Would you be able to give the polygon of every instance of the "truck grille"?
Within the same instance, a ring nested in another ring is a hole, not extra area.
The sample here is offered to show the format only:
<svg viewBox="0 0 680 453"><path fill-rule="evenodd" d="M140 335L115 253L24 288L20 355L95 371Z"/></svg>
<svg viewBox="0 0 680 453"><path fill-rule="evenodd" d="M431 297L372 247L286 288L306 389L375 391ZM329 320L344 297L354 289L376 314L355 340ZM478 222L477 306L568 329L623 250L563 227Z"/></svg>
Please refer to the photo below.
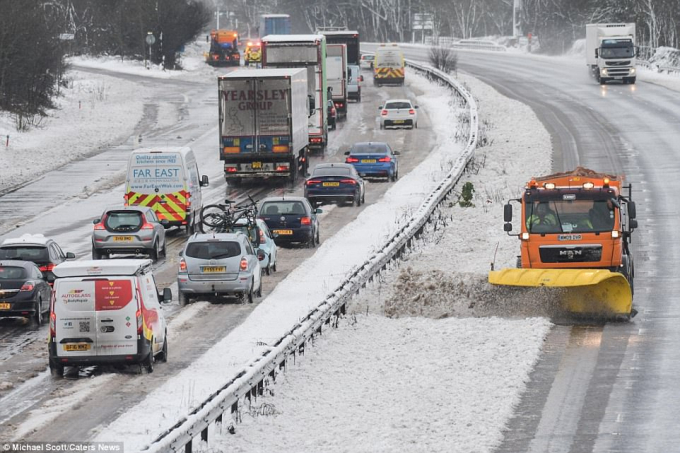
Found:
<svg viewBox="0 0 680 453"><path fill-rule="evenodd" d="M583 262L598 262L601 260L602 250L602 245L594 245L592 246L576 246L572 247L558 246L542 246L539 250L541 262L546 263L560 263Z"/></svg>
<svg viewBox="0 0 680 453"><path fill-rule="evenodd" d="M614 62L606 62L606 66L629 66L631 65L631 61L618 61Z"/></svg>

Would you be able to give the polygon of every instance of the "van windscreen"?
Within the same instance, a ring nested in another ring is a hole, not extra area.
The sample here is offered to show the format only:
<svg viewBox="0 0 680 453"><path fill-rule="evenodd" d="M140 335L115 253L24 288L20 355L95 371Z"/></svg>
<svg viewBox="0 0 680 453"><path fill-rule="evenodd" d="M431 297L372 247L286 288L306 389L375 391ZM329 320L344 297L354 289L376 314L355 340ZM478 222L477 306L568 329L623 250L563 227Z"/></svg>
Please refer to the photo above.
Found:
<svg viewBox="0 0 680 453"><path fill-rule="evenodd" d="M188 257L200 259L223 259L241 255L241 248L239 243L234 241L216 241L214 242L194 242L189 244L185 253Z"/></svg>

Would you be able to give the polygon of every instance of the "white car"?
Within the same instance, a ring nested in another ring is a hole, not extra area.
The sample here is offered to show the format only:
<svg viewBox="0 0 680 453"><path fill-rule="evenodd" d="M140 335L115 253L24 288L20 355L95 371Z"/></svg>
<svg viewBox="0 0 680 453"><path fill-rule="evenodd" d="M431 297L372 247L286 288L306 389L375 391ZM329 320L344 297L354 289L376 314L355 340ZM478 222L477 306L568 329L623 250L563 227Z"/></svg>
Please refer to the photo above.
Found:
<svg viewBox="0 0 680 453"><path fill-rule="evenodd" d="M373 63L375 58L374 55L372 55L362 54L360 60L359 65L361 69L369 69L369 70L373 68Z"/></svg>
<svg viewBox="0 0 680 453"><path fill-rule="evenodd" d="M408 127L412 129L418 127L418 117L417 112L418 106L412 104L410 100L406 99L392 99L385 102L385 104L379 107L380 113L380 129L384 129L388 127Z"/></svg>

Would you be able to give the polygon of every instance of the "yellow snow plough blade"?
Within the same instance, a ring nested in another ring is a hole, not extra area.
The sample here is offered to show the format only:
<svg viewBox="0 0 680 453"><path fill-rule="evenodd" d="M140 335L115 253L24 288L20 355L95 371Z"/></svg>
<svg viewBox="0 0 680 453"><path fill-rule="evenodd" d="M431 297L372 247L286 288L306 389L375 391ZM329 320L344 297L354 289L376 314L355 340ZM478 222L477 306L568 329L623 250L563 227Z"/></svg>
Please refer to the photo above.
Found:
<svg viewBox="0 0 680 453"><path fill-rule="evenodd" d="M562 308L572 313L608 316L630 316L632 308L632 293L629 283L623 274L600 269L531 269L509 268L489 272L489 283L496 285L530 287L553 287L559 290L558 294Z"/></svg>

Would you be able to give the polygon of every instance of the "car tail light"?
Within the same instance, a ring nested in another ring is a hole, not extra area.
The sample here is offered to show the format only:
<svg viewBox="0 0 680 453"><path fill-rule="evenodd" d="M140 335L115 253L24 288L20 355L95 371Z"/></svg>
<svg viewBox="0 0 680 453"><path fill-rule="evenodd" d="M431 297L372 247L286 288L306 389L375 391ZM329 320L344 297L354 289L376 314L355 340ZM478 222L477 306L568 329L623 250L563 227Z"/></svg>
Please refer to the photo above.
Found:
<svg viewBox="0 0 680 453"><path fill-rule="evenodd" d="M179 272L187 272L187 267L186 262L184 259L180 259L179 266Z"/></svg>
<svg viewBox="0 0 680 453"><path fill-rule="evenodd" d="M33 291L33 290L35 287L35 283L31 281L28 281L24 283L20 289L20 291Z"/></svg>
<svg viewBox="0 0 680 453"><path fill-rule="evenodd" d="M301 225L311 225L311 218L306 216L300 219Z"/></svg>
<svg viewBox="0 0 680 453"><path fill-rule="evenodd" d="M355 180L351 179L342 179L341 181L340 179L340 183L356 185L358 183Z"/></svg>
<svg viewBox="0 0 680 453"><path fill-rule="evenodd" d="M105 221L107 216L105 215L100 219L102 220L98 223L94 225L94 230L105 230L106 228L104 224Z"/></svg>
<svg viewBox="0 0 680 453"><path fill-rule="evenodd" d="M39 270L42 272L50 272L54 270L55 264L53 263L49 263L45 265L39 267Z"/></svg>
<svg viewBox="0 0 680 453"><path fill-rule="evenodd" d="M138 335L142 336L143 332L143 320L142 313L140 309L139 308L136 312L137 330Z"/></svg>
<svg viewBox="0 0 680 453"><path fill-rule="evenodd" d="M259 235L261 244L262 243L266 242L266 237L265 239L264 231L261 229L259 229Z"/></svg>
<svg viewBox="0 0 680 453"><path fill-rule="evenodd" d="M359 159L354 157L347 157L346 159L346 163L358 163L359 161Z"/></svg>
<svg viewBox="0 0 680 453"><path fill-rule="evenodd" d="M237 168L235 167L226 167L225 165L225 171L228 173L235 173L237 172Z"/></svg>
<svg viewBox="0 0 680 453"><path fill-rule="evenodd" d="M49 327L50 331L50 335L54 340L56 337L56 315L53 309L50 314Z"/></svg>
<svg viewBox="0 0 680 453"><path fill-rule="evenodd" d="M145 221L141 228L143 230L153 230L154 228L155 227L151 224Z"/></svg>
<svg viewBox="0 0 680 453"><path fill-rule="evenodd" d="M306 185L318 184L322 182L323 181L317 180L308 180L307 182L306 180Z"/></svg>
<svg viewBox="0 0 680 453"><path fill-rule="evenodd" d="M414 115L415 114L415 110L414 109L410 109L409 112L410 115Z"/></svg>
<svg viewBox="0 0 680 453"><path fill-rule="evenodd" d="M386 116L388 113L388 111L384 109L381 111L381 115L384 116Z"/></svg>
<svg viewBox="0 0 680 453"><path fill-rule="evenodd" d="M381 162L389 162L391 161L391 157L387 156L385 157L379 158L378 161Z"/></svg>
<svg viewBox="0 0 680 453"><path fill-rule="evenodd" d="M246 258L244 257L243 256L240 262L240 270L242 271L246 271L248 268L248 263Z"/></svg>
<svg viewBox="0 0 680 453"><path fill-rule="evenodd" d="M322 138L320 137L311 137L310 140L311 143L320 143L322 142Z"/></svg>

